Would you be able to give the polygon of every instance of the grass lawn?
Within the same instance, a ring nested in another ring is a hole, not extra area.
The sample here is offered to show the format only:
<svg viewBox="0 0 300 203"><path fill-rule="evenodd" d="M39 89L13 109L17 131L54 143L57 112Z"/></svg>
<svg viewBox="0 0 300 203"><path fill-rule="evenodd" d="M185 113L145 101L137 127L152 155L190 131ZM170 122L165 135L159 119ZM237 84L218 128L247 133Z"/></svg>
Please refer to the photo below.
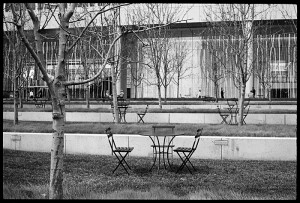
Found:
<svg viewBox="0 0 300 203"><path fill-rule="evenodd" d="M132 169L129 176L121 167L113 175L112 171L115 167L117 163L117 159L113 156L81 155L72 155L66 154L64 160L64 199L71 199L187 199L296 199L296 162L290 161L244 161L222 160L209 160L191 159L197 170L192 176L186 169L178 174L175 173L175 169L179 166L180 160L174 156L173 162L174 170L161 170L158 172L156 168L149 172L152 162L152 158L129 157L128 162ZM50 167L50 153L29 152L9 150L3 149L3 198L7 199L11 198L40 199L48 196L48 190Z"/></svg>
<svg viewBox="0 0 300 203"><path fill-rule="evenodd" d="M195 135L197 129L203 128L203 136L229 136L252 137L296 137L296 125L266 125L262 124L252 125L244 125L240 127L235 125L211 124L195 124L178 123L169 125L176 125L176 131L179 132ZM76 133L99 134L104 134L106 128L111 127L113 133L118 134L140 134L152 128L150 127L156 123L147 123L143 124L131 123L124 124L106 123L98 123L66 122L65 127L65 133ZM52 122L47 122L19 121L19 124L15 126L13 125L13 121L7 120L3 120L3 132L22 132L45 133L52 133Z"/></svg>

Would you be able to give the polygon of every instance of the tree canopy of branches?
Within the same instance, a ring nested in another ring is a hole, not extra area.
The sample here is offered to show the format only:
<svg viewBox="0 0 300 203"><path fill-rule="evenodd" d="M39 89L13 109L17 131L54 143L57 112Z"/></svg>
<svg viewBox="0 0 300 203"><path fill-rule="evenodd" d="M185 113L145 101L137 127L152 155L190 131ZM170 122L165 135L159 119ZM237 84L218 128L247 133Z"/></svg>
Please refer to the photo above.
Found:
<svg viewBox="0 0 300 203"><path fill-rule="evenodd" d="M166 91L168 86L171 82L174 75L173 66L170 65L171 59L170 53L171 43L170 37L171 37L170 31L168 26L160 27L156 29L148 29L150 28L154 28L158 25L169 25L175 22L179 22L183 20L182 9L179 7L172 7L172 5L166 4L143 4L145 5L140 5L135 9L133 11L133 16L132 20L136 25L147 30L141 35L140 35L142 43L144 46L143 52L144 58L143 64L149 69L148 73L155 78L147 81L150 85L156 85L158 95L159 107L162 108L162 87L166 88L165 89L165 99L167 94Z"/></svg>
<svg viewBox="0 0 300 203"><path fill-rule="evenodd" d="M243 125L242 119L244 114L244 104L246 84L252 74L255 61L256 60L253 56L253 44L255 29L254 22L260 15L263 11L258 11L257 6L259 5L251 4L221 4L214 6L207 6L206 11L207 19L216 35L224 36L225 40L225 53L221 55L226 56L226 74L233 78L234 84L239 90L239 106L238 125ZM270 8L267 6L266 10Z"/></svg>
<svg viewBox="0 0 300 203"><path fill-rule="evenodd" d="M167 21L162 21L157 25L153 27L144 27L141 29L134 30L126 26L124 30L120 28L120 23L116 20L121 16L117 15L120 8L130 4L102 4L96 7L98 9L91 11L86 10L82 6L80 7L75 3L68 3L48 4L48 11L34 9L34 4L30 3L19 4L9 3L12 15L11 19L5 17L4 21L13 25L16 29L19 37L36 63L42 77L49 89L52 101L53 137L52 141L50 175L49 198L54 199L63 199L63 188L62 184L63 180L64 140L65 108L66 90L69 86L85 84L97 80L102 73L107 64L111 65L112 76L115 77L116 70L121 64L119 59L123 57L120 53L120 40L122 36L130 33L135 34L156 29L160 33L168 24L173 23L171 18ZM72 52L81 40L88 40L85 35L95 20L101 18L102 16L106 22L106 32L101 22L99 26L103 28L95 38L101 38L97 41L102 44L97 47L93 47L101 58L100 68L92 75L86 76L81 80L76 80L67 77L67 64ZM55 21L58 28L58 33L56 36L58 39L57 60L57 64L54 68L54 79L47 74L46 67L45 53L43 53L42 40L42 35L43 31L47 26L51 19ZM24 31L25 27L25 13L30 19L29 24L33 30L34 41L30 41L31 37ZM71 32L70 27L77 23L79 24L84 20L86 20L81 29L78 33ZM115 86L116 78L112 78L114 87L113 92L114 105L116 108L116 91ZM159 13L151 13L154 14L165 15L160 9ZM115 115L119 115L118 114L115 108ZM152 5L149 9L154 8ZM21 9L18 5L22 5Z"/></svg>

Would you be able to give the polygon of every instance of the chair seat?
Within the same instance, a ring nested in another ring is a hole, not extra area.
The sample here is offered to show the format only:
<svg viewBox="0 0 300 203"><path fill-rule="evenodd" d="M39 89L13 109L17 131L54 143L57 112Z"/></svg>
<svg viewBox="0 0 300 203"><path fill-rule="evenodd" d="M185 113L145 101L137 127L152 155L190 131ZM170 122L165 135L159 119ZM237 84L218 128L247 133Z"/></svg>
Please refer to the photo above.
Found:
<svg viewBox="0 0 300 203"><path fill-rule="evenodd" d="M147 113L136 113L139 115L145 115Z"/></svg>
<svg viewBox="0 0 300 203"><path fill-rule="evenodd" d="M192 148L184 147L179 147L173 150L176 152L191 152L192 150Z"/></svg>
<svg viewBox="0 0 300 203"><path fill-rule="evenodd" d="M114 150L112 151L116 152L130 152L135 148L133 147L118 147Z"/></svg>
<svg viewBox="0 0 300 203"><path fill-rule="evenodd" d="M174 147L176 145L151 145L151 147L169 147L167 146L171 147Z"/></svg>
<svg viewBox="0 0 300 203"><path fill-rule="evenodd" d="M229 114L220 114L220 116L229 116L231 114L227 113Z"/></svg>

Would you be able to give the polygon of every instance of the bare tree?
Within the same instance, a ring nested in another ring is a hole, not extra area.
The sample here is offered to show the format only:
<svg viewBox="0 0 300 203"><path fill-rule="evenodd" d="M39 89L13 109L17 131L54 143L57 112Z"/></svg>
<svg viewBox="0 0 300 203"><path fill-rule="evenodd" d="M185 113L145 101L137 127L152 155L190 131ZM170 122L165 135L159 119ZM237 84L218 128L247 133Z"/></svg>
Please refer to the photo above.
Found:
<svg viewBox="0 0 300 203"><path fill-rule="evenodd" d="M50 182L49 195L50 198L62 198L63 192L62 184L63 176L63 165L64 133L65 105L66 87L71 85L84 84L94 80L99 76L101 72L99 72L91 78L81 81L66 81L66 75L65 66L68 59L68 55L80 39L87 28L82 30L81 34L75 38L74 43L67 47L67 42L70 35L69 28L70 20L76 7L76 3L70 4L64 3L58 4L59 10L58 18L59 30L59 41L58 60L58 64L55 70L55 77L52 81L47 74L46 70L45 61L41 46L42 42L39 32L40 30L40 21L29 3L25 3L26 9L33 23L36 48L32 47L27 38L24 32L24 25L20 21L21 18L18 12L16 12L14 3L11 5L12 13L14 18L12 23L16 26L19 36L31 54L38 66L49 89L52 98L53 114L52 113L53 121L53 142L51 152ZM121 36L117 36L113 41L108 50L102 68L106 65L112 49ZM101 13L123 6L118 4L118 6L101 9L97 14L96 12L95 17Z"/></svg>
<svg viewBox="0 0 300 203"><path fill-rule="evenodd" d="M268 7L263 11L257 12L256 7L258 5L250 4L228 4L224 5L220 4L213 7L207 7L207 19L213 27L216 35L226 36L226 40L225 40L227 64L226 73L232 77L235 84L239 90L239 105L238 126L244 125L242 121L244 113L244 104L246 84L250 77L253 70L253 65L255 61L255 58L253 58L253 42L255 30L254 21L259 18L261 13L270 8Z"/></svg>
<svg viewBox="0 0 300 203"><path fill-rule="evenodd" d="M154 76L155 80L148 80L148 84L156 85L158 93L159 108L162 108L162 102L161 89L163 85L165 88L165 90L170 83L174 72L170 71L171 66L169 66L170 59L168 53L169 47L168 43L169 43L170 34L168 26L163 27L159 27L156 29L149 29L140 36L142 43L146 45L143 50L144 55L146 67L150 69L148 72ZM169 25L173 23L182 21L182 16L178 15L182 12L180 6L174 7L170 4L144 4L146 5L141 5L132 11L133 13L134 19L131 20L136 24L142 28L154 28L158 26L156 25Z"/></svg>
<svg viewBox="0 0 300 203"><path fill-rule="evenodd" d="M165 39L167 40L166 41L163 45L162 65L161 75L162 75L161 79L161 83L164 88L164 98L166 103L167 95L167 88L173 80L175 72L173 68L175 67L171 65L172 61L171 53L172 49L172 45L170 41L171 41L169 37Z"/></svg>
<svg viewBox="0 0 300 203"><path fill-rule="evenodd" d="M14 125L18 125L18 107L22 109L22 94L23 90L28 82L29 75L28 72L30 70L25 64L27 53L25 48L14 30L7 32L3 32L5 42L3 46L3 60L4 64L3 68L3 72L6 78L12 82L13 86L14 110ZM18 5L18 10L22 10L22 5ZM4 22L7 31L8 29L8 23Z"/></svg>
<svg viewBox="0 0 300 203"><path fill-rule="evenodd" d="M135 94L134 98L137 98L137 88L141 85L143 80L144 80L145 76L143 72L143 67L145 66L140 66L139 69L137 68L134 69L130 67L131 75L132 84L134 85L135 90ZM135 64L139 63L143 63L141 62L131 62L131 64L135 63Z"/></svg>
<svg viewBox="0 0 300 203"><path fill-rule="evenodd" d="M103 70L108 63L111 63L112 70L117 67L119 58L115 58L120 54L116 53L121 49L116 44L124 34L131 32L131 33L144 32L150 29L145 28L144 30L126 30L122 31L117 25L117 23L113 23L111 31L109 31L109 43L106 44L108 48L103 50L103 62L98 72L90 78L77 81L67 80L66 69L68 58L75 46L81 39L86 32L88 28L97 17L101 14L113 11L113 17L118 16L114 14L121 7L130 4L122 4L104 5L96 12L94 14L87 25L83 28L79 35L75 35L70 32L70 25L73 21L78 23L79 19L72 19L76 7L76 3L62 3L56 4L59 10L58 19L55 17L59 27L58 50L58 63L55 69L55 74L54 79L50 78L46 71L46 67L44 55L42 51L42 40L40 34L40 21L33 9L31 3L25 3L26 11L29 15L34 27L35 49L30 43L24 31L24 24L22 24L22 16L15 9L16 5L11 3L11 8L13 16L13 21L10 22L16 27L19 36L22 41L34 59L43 76L43 80L47 83L52 100L53 136L51 154L50 179L49 194L49 198L54 199L59 199L63 198L63 188L62 183L63 179L64 141L65 109L66 90L68 86L85 84L95 80L100 76ZM115 84L113 82L114 88L113 93L114 103L116 105L116 97ZM164 27L161 25L154 28Z"/></svg>
<svg viewBox="0 0 300 203"><path fill-rule="evenodd" d="M297 33L297 22L293 20L296 19L297 19L297 4L278 4L277 6L281 13L284 19L289 20L291 23L293 28L293 30L294 28Z"/></svg>
<svg viewBox="0 0 300 203"><path fill-rule="evenodd" d="M224 56L225 51L224 48L221 43L217 43L222 39L217 39L216 37L213 37L209 38L205 39L207 40L203 40L203 48L200 57L204 60L200 60L200 68L203 75L207 78L212 81L214 85L216 102L218 102L218 96L219 92L218 92L221 79L225 78L226 67L225 54Z"/></svg>
<svg viewBox="0 0 300 203"><path fill-rule="evenodd" d="M273 83L277 80L275 79L279 76L278 72L275 72L272 70L271 63L270 63L272 55L274 55L274 50L267 45L269 41L274 44L274 36L269 40L264 40L261 36L257 36L256 42L257 44L257 57L256 55L257 61L257 65L253 72L253 73L259 80L259 82L262 88L262 93L265 98L265 93L267 89L269 101L271 101L271 90Z"/></svg>
<svg viewBox="0 0 300 203"><path fill-rule="evenodd" d="M180 85L180 82L182 79L190 76L191 75L187 74L188 70L192 67L188 67L184 66L185 61L188 59L187 57L190 51L188 50L187 43L182 41L178 40L178 38L175 38L173 44L172 48L171 61L171 65L173 70L175 74L173 78L173 82L176 84L177 88L177 98L179 98L180 93L179 89Z"/></svg>

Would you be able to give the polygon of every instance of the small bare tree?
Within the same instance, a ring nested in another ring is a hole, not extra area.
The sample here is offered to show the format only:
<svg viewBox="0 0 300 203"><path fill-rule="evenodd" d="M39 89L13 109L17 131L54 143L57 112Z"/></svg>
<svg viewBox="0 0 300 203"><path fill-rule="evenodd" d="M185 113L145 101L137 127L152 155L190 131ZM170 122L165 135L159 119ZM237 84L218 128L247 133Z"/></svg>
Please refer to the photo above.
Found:
<svg viewBox="0 0 300 203"><path fill-rule="evenodd" d="M175 74L173 78L173 82L176 84L177 88L177 98L179 98L180 93L179 89L180 85L180 82L182 79L190 76L191 75L186 73L192 68L184 66L185 62L188 58L186 57L188 56L190 51L189 50L186 42L178 40L178 38L175 38L174 41L172 48L171 61L172 70L173 70Z"/></svg>
<svg viewBox="0 0 300 203"><path fill-rule="evenodd" d="M146 57L144 63L149 70L148 72L156 79L148 80L148 83L157 86L159 108L162 108L162 101L161 90L163 85L166 89L170 83L171 79L174 74L170 69L169 62L170 61L168 53L169 47L168 43L169 43L170 34L168 25L174 23L181 22L183 17L179 15L183 10L179 7L172 7L172 5L166 4L147 4L143 5L140 5L132 11L133 13L134 19L132 18L136 25L140 26L142 28L147 28L147 30L140 36L144 44L148 45L143 48L143 53ZM165 26L158 26L156 25L167 25Z"/></svg>
<svg viewBox="0 0 300 203"><path fill-rule="evenodd" d="M170 38L166 38L166 43L163 44L163 48L162 63L161 73L162 77L160 77L162 86L164 87L164 97L166 103L167 95L167 88L173 80L175 72L174 70L174 66L171 65L172 61L171 53L172 51L172 46Z"/></svg>
<svg viewBox="0 0 300 203"><path fill-rule="evenodd" d="M14 110L14 125L18 125L18 107L22 109L22 94L23 90L28 82L29 74L28 75L29 68L25 64L27 54L26 50L24 46L16 34L15 30L11 31L3 32L5 42L3 46L3 61L4 65L3 68L3 72L6 78L7 79L12 82L13 86ZM8 22L4 22L7 31L8 29ZM22 5L18 5L18 10L22 9Z"/></svg>
<svg viewBox="0 0 300 203"><path fill-rule="evenodd" d="M225 78L226 65L225 54L224 56L225 51L223 46L219 43L216 42L221 40L214 37L210 38L205 39L207 40L203 40L203 48L201 53L201 57L200 64L200 68L202 73L205 77L213 82L214 86L216 102L218 102L218 98L219 92L218 92L221 79Z"/></svg>
<svg viewBox="0 0 300 203"><path fill-rule="evenodd" d="M257 36L257 57L256 55L257 61L257 65L253 72L253 73L259 80L259 82L262 88L262 93L265 98L265 93L267 89L269 101L271 101L271 89L274 82L275 82L277 77L279 76L278 72L274 72L272 69L271 64L271 58L274 53L274 50L266 45L269 41L273 41L273 42L270 43L274 43L274 41L272 38L274 38L274 36L269 40L264 39L263 41L262 36Z"/></svg>

